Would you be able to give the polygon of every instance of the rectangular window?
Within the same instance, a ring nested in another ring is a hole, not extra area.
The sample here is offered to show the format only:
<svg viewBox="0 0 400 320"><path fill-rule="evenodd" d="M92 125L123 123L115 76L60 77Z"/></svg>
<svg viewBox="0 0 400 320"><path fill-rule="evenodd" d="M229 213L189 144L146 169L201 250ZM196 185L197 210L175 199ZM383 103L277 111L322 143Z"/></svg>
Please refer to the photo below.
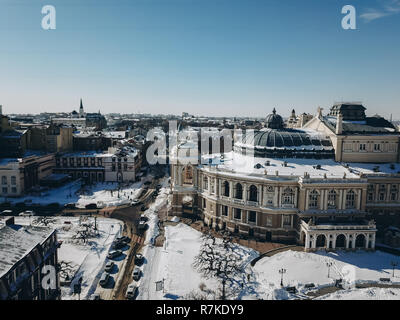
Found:
<svg viewBox="0 0 400 320"><path fill-rule="evenodd" d="M248 216L248 222L252 223L256 223L256 212L254 211L249 211Z"/></svg>
<svg viewBox="0 0 400 320"><path fill-rule="evenodd" d="M365 151L366 149L366 144L362 143L359 145L359 150L361 151Z"/></svg>
<svg viewBox="0 0 400 320"><path fill-rule="evenodd" d="M235 208L234 211L234 219L241 220L241 209L239 209Z"/></svg>
<svg viewBox="0 0 400 320"><path fill-rule="evenodd" d="M284 215L283 218L283 225L286 226L290 226L291 224L291 216L287 215Z"/></svg>
<svg viewBox="0 0 400 320"><path fill-rule="evenodd" d="M7 194L8 190L7 187L3 187L2 190L2 192L3 194Z"/></svg>
<svg viewBox="0 0 400 320"><path fill-rule="evenodd" d="M380 144L374 144L374 151L380 151L381 149L381 148Z"/></svg>
<svg viewBox="0 0 400 320"><path fill-rule="evenodd" d="M17 193L17 188L16 187L12 187L12 193L15 193L13 194Z"/></svg>
<svg viewBox="0 0 400 320"><path fill-rule="evenodd" d="M222 206L222 215L224 216L228 216L228 207L226 206Z"/></svg>
<svg viewBox="0 0 400 320"><path fill-rule="evenodd" d="M7 184L7 176L2 176L2 183L3 185Z"/></svg>
<svg viewBox="0 0 400 320"><path fill-rule="evenodd" d="M271 216L267 216L266 223L267 226L272 226L273 222L272 217Z"/></svg>
<svg viewBox="0 0 400 320"><path fill-rule="evenodd" d="M16 176L11 176L11 183L12 185L16 185Z"/></svg>

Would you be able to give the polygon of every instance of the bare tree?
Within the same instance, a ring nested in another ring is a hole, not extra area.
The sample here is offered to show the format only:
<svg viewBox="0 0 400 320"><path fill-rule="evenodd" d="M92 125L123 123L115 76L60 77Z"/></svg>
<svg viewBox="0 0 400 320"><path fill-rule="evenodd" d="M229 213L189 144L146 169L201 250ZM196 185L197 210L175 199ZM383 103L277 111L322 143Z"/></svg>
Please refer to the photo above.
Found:
<svg viewBox="0 0 400 320"><path fill-rule="evenodd" d="M221 299L226 300L226 286L227 282L233 283L235 277L241 274L243 270L242 265L242 257L237 251L237 246L232 242L232 238L228 232L222 233L222 239L217 239L209 232L202 235L202 243L199 254L194 259L193 267L202 274L206 278L217 278L222 284L222 294Z"/></svg>
<svg viewBox="0 0 400 320"><path fill-rule="evenodd" d="M55 219L51 217L43 216L39 216L33 220L32 224L40 226L47 226L51 224L55 223Z"/></svg>

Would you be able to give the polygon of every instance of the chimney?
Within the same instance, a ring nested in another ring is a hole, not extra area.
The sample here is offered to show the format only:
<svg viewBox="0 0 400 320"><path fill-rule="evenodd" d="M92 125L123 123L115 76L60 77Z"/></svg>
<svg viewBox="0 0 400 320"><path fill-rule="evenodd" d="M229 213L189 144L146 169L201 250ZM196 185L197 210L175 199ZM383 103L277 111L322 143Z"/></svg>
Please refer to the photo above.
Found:
<svg viewBox="0 0 400 320"><path fill-rule="evenodd" d="M337 116L336 130L336 134L338 135L342 134L342 126L343 116L340 112Z"/></svg>

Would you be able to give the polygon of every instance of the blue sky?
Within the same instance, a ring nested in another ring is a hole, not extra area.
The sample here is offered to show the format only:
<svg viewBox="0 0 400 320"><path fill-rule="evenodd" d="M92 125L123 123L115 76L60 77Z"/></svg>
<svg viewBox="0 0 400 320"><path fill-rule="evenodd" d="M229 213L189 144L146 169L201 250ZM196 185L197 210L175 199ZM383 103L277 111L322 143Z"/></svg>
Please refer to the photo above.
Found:
<svg viewBox="0 0 400 320"><path fill-rule="evenodd" d="M179 114L184 111L198 115L241 116L266 116L275 106L282 115L287 116L292 108L299 112L315 112L318 105L326 109L336 101L346 100L363 101L368 114L378 113L387 117L393 112L393 119L400 119L400 0L394 0L123 0L1 0L0 13L0 103L5 113L10 113L71 111L79 106L79 98L83 98L86 111L107 113L112 112L131 113L138 112ZM57 30L44 31L41 27L41 7L48 4L56 6ZM348 3L357 9L357 30L342 30L341 25L341 8Z"/></svg>

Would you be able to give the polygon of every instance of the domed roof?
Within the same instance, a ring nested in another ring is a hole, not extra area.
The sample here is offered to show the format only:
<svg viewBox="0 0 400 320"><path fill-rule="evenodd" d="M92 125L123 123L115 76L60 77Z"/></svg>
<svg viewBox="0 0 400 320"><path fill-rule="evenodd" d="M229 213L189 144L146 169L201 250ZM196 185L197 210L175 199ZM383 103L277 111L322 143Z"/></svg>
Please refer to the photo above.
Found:
<svg viewBox="0 0 400 320"><path fill-rule="evenodd" d="M272 129L268 128L259 131L255 131L254 134L244 134L241 141L235 144L235 151L242 152L246 149L253 149L256 157L290 157L331 158L334 154L334 149L332 145L331 140L320 133L311 131L292 129Z"/></svg>
<svg viewBox="0 0 400 320"><path fill-rule="evenodd" d="M276 109L274 108L271 114L267 115L265 122L266 122L266 127L272 129L281 129L284 127L284 123L282 117L278 114L276 114Z"/></svg>

